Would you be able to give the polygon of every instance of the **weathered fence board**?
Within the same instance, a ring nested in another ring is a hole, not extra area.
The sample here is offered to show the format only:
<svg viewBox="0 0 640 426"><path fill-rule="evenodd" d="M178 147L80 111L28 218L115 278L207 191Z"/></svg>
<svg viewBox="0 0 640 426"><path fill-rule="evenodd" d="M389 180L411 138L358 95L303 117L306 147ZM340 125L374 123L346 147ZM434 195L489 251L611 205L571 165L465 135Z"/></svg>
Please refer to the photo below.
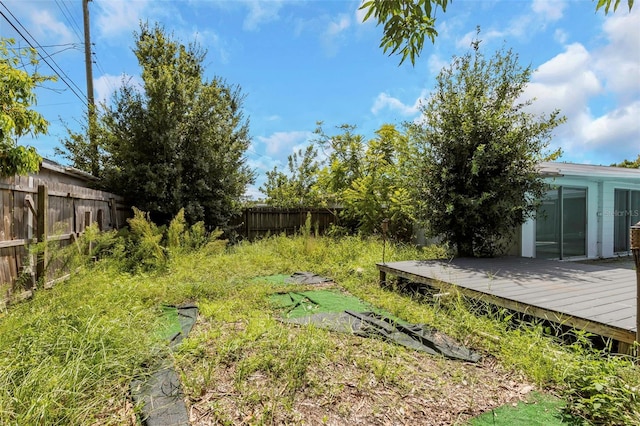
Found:
<svg viewBox="0 0 640 426"><path fill-rule="evenodd" d="M131 212L121 196L89 188L91 177L77 170L63 167L45 160L38 174L27 176L17 176L0 179L0 212L4 221L0 225L0 305L5 304L15 296L33 290L34 282L46 287L68 272L54 262L48 262L47 253L35 260L29 253L29 245L39 241L55 242L54 246L62 247L74 243L75 239L94 221L99 221L98 225L101 230L113 229L125 224Z"/></svg>
<svg viewBox="0 0 640 426"><path fill-rule="evenodd" d="M240 216L231 224L243 238L251 241L265 236L284 233L290 235L300 231L305 225L309 213L311 216L311 224L312 232L324 233L332 224L339 225L339 214L341 209L294 208L293 208L254 207L250 208L245 208Z"/></svg>

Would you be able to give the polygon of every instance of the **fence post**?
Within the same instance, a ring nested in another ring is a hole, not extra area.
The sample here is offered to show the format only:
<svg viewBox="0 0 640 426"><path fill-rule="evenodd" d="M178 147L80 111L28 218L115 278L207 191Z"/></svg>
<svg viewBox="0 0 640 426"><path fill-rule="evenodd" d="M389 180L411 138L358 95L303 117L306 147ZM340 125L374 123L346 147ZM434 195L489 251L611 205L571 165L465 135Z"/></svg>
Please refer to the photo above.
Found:
<svg viewBox="0 0 640 426"><path fill-rule="evenodd" d="M37 227L37 239L38 243L43 243L41 252L38 253L36 271L36 282L42 281L42 287L46 282L46 262L48 254L47 246L48 212L49 199L48 198L48 188L44 185L39 185L38 188Z"/></svg>
<svg viewBox="0 0 640 426"><path fill-rule="evenodd" d="M249 209L245 209L244 212L245 233L245 234L247 241L252 241L251 236L251 230L249 221L250 217L250 214L251 210Z"/></svg>
<svg viewBox="0 0 640 426"><path fill-rule="evenodd" d="M117 207L115 197L114 199L113 197L109 199L110 212L111 216L111 227L114 229L119 229L119 226L117 212Z"/></svg>

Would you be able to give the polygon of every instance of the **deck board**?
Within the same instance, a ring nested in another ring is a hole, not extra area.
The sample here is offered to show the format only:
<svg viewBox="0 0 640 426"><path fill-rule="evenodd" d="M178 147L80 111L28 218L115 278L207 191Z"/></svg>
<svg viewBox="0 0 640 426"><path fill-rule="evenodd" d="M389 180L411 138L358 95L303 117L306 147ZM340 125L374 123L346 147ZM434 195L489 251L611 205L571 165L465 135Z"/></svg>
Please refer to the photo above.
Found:
<svg viewBox="0 0 640 426"><path fill-rule="evenodd" d="M376 264L381 272L400 276L430 285L454 285L470 297L479 298L545 319L560 322L598 334L628 343L634 343L636 330L636 274L634 270L611 266L515 257L503 257L490 259L460 258L445 260L407 261Z"/></svg>

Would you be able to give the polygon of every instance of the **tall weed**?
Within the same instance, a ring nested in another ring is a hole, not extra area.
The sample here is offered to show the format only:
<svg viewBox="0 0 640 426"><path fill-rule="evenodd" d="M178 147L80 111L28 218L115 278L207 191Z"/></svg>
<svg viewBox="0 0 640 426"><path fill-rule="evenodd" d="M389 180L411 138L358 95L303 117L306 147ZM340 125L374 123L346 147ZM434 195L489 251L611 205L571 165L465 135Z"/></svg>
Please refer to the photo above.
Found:
<svg viewBox="0 0 640 426"><path fill-rule="evenodd" d="M274 308L267 303L268 295L289 287L251 280L256 276L310 271L332 278L349 292L410 322L428 324L497 360L500 364L523 374L543 387L558 389L568 402L568 413L600 424L639 424L638 389L640 385L637 368L629 360L595 352L583 341L569 347L546 335L541 324L513 326L511 313L470 304L452 289L433 297L379 286L375 264L382 261L382 240L356 237L334 238L315 237L308 225L299 237L273 236L251 244L243 243L230 247L215 234L206 237L203 228L174 225L167 233L151 224L145 214L138 211L127 234L94 235L90 229L79 242L81 250L98 259L64 285L37 295L33 301L15 306L0 317L0 424L122 424L125 420L117 414L128 402L128 381L148 373L145 365L167 349L151 336L160 304L197 301L203 317L194 335L185 341L175 356L189 397L196 401L225 374L231 376L231 392L239 396L237 403L249 407L268 407L262 411L267 422L276 411L289 410L297 392L328 392L321 380L311 379L309 371L324 359L355 361L380 381L391 383L398 379L391 351L388 358L372 360L364 345L338 348L326 331L311 327L291 328L274 320ZM447 253L439 246L422 249L394 244L386 246L385 261L442 258ZM176 249L178 242L185 247L202 247L196 251ZM230 421L220 413L219 422ZM269 389L264 383L278 383Z"/></svg>

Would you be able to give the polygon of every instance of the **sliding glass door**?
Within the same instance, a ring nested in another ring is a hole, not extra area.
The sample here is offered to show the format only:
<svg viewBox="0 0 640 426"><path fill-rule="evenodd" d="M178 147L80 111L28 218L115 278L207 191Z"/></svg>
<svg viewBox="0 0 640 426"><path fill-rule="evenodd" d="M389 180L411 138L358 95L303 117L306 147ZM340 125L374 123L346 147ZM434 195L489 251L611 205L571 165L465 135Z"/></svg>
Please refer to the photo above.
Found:
<svg viewBox="0 0 640 426"><path fill-rule="evenodd" d="M586 256L587 202L586 189L580 188L558 187L559 188L548 191L538 210L536 218L536 258L563 259L569 257L575 257Z"/></svg>
<svg viewBox="0 0 640 426"><path fill-rule="evenodd" d="M560 235L561 229L560 223L561 213L561 206L558 190L550 190L547 194L537 212L536 217L536 258L560 258L560 253L561 239Z"/></svg>
<svg viewBox="0 0 640 426"><path fill-rule="evenodd" d="M626 252L630 250L630 242L629 240L630 226L640 221L640 191L616 189L614 197L614 252Z"/></svg>

